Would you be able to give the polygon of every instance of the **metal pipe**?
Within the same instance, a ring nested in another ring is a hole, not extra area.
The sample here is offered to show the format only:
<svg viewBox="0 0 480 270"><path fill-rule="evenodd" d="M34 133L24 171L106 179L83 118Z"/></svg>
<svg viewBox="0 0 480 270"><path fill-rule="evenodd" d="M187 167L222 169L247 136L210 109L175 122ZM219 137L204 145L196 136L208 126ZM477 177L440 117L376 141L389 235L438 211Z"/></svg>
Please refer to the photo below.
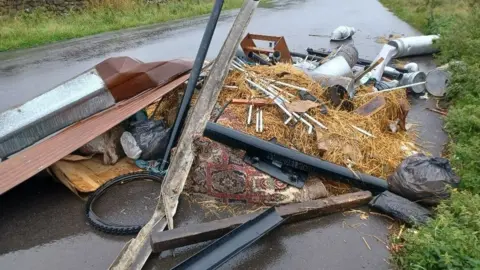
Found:
<svg viewBox="0 0 480 270"><path fill-rule="evenodd" d="M333 76L341 76L353 78L353 73L351 68L347 60L342 56L336 56L336 57L326 62L315 69L309 72L309 74L313 74L315 75L317 74Z"/></svg>
<svg viewBox="0 0 480 270"><path fill-rule="evenodd" d="M343 45L339 48L335 54L335 57L340 56L342 56L347 62L351 68L357 64L359 57L358 51L355 46L351 43L349 44Z"/></svg>
<svg viewBox="0 0 480 270"><path fill-rule="evenodd" d="M248 66L248 64L241 59L241 58L237 56L233 61L235 61L236 60L244 66Z"/></svg>
<svg viewBox="0 0 480 270"><path fill-rule="evenodd" d="M231 65L238 70L242 72L246 73L246 70L245 70L239 66L239 65L232 61Z"/></svg>
<svg viewBox="0 0 480 270"><path fill-rule="evenodd" d="M307 121L295 112L290 113L283 105L276 100L279 99L283 102L289 102L288 100L284 98L278 93L274 93L270 92L272 89L269 90L266 89L247 78L246 81L250 83L250 84L263 92L268 96L273 99L276 104L290 117L284 122L284 124L288 124L292 119L296 120L295 118L299 119L303 123L308 126L308 134L312 134L313 130L313 126ZM277 82L297 89L300 88L300 87L272 80L273 82ZM324 127L326 127L316 120L315 121L321 125L318 126ZM301 88L301 90L308 91L304 88ZM269 80L271 79L266 79Z"/></svg>
<svg viewBox="0 0 480 270"><path fill-rule="evenodd" d="M260 132L260 113L258 108L257 107L256 114L256 128L255 130L257 133Z"/></svg>
<svg viewBox="0 0 480 270"><path fill-rule="evenodd" d="M271 65L271 63L266 60L259 55L253 52L250 52L248 55L249 58L262 65Z"/></svg>
<svg viewBox="0 0 480 270"><path fill-rule="evenodd" d="M439 51L436 47L432 46L434 41L440 38L438 35L431 35L427 36L418 36L401 38L389 41L388 44L396 48L398 50L394 56L396 58L410 56L418 55L431 54L435 53Z"/></svg>
<svg viewBox="0 0 480 270"><path fill-rule="evenodd" d="M246 81L250 83L250 84L264 93L268 96L273 99L273 100L288 116L292 117L292 113L291 113L284 107L283 102L279 97L277 97L264 88L247 78Z"/></svg>
<svg viewBox="0 0 480 270"><path fill-rule="evenodd" d="M316 124L322 128L327 129L327 127L306 113L303 113L301 117L298 113L292 112L292 115L299 119L301 121L309 127L308 132L308 134L311 134L313 131L313 126L307 121L302 118L302 116L306 116L308 118L314 122ZM289 103L291 102L280 95L278 93L276 96L283 100L284 102ZM281 91L286 91L273 85L271 85L269 86L275 87ZM290 119L286 119L289 121L284 123L287 124L291 120Z"/></svg>
<svg viewBox="0 0 480 270"><path fill-rule="evenodd" d="M301 53L295 52L290 52L291 56L295 57L299 57L305 59L312 59L310 60L319 62L323 60L325 58L313 55L309 55Z"/></svg>
<svg viewBox="0 0 480 270"><path fill-rule="evenodd" d="M305 116L310 120L316 124L320 127L324 129L328 129L327 127L317 120L308 114L306 113L304 113L303 116Z"/></svg>
<svg viewBox="0 0 480 270"><path fill-rule="evenodd" d="M308 134L312 134L313 130L313 125L312 125L302 117L295 112L292 112L292 116L293 115L306 125L308 126Z"/></svg>
<svg viewBox="0 0 480 270"><path fill-rule="evenodd" d="M326 57L330 55L328 54L330 53L317 50L311 48L307 48L307 53L310 55L314 55L322 57ZM367 66L371 65L373 61L371 60L359 58L357 62L357 65L362 66ZM407 70L403 68L398 68L391 65L388 65L403 73L408 73L408 70Z"/></svg>
<svg viewBox="0 0 480 270"><path fill-rule="evenodd" d="M265 79L275 84L281 85L293 88L299 90L306 91L308 92L309 90L303 87L301 87L290 84L279 81L278 81L271 79Z"/></svg>
<svg viewBox="0 0 480 270"><path fill-rule="evenodd" d="M246 150L249 155L258 157L264 159L277 161L291 167L309 172L321 173L331 176L335 179L361 188L370 190L376 193L382 192L388 189L387 181L376 177L358 172L354 173L351 169L322 160L283 146L263 140L253 136L213 123L209 122L204 132L204 136L233 148Z"/></svg>
<svg viewBox="0 0 480 270"><path fill-rule="evenodd" d="M426 82L427 78L426 79L426 74L423 72L416 72L412 73L409 73L403 74L402 78L399 82L399 85L408 88L405 86L409 85L409 87L413 92L417 93L421 93L425 91L426 89L424 84L422 84L412 85L414 84L422 82Z"/></svg>
<svg viewBox="0 0 480 270"><path fill-rule="evenodd" d="M262 79L259 79L261 82L267 85L267 87L270 87L274 89L291 97L296 97L296 96L290 93L285 90L278 87Z"/></svg>
<svg viewBox="0 0 480 270"><path fill-rule="evenodd" d="M165 170L170 154L172 148L176 144L181 132L180 132L184 124L185 120L190 104L191 99L197 83L197 81L202 69L216 26L223 6L224 0L216 0L214 5L197 53L196 57L186 89L174 123L167 147L160 167L160 171Z"/></svg>
<svg viewBox="0 0 480 270"><path fill-rule="evenodd" d="M418 82L420 83L415 83L410 85L406 85L400 86L393 88L387 89L380 91L373 92L358 96L355 97L367 96L371 95L380 94L392 91L403 89L414 86L426 84L426 82Z"/></svg>
<svg viewBox="0 0 480 270"><path fill-rule="evenodd" d="M260 107L260 132L263 132L263 111Z"/></svg>
<svg viewBox="0 0 480 270"><path fill-rule="evenodd" d="M253 105L249 105L248 114L247 121L247 125L250 125L251 123L252 117Z"/></svg>
<svg viewBox="0 0 480 270"><path fill-rule="evenodd" d="M308 134L312 134L313 130L314 127L307 121L298 114L295 112L291 112L294 117L296 117L292 119L298 118L296 119L298 119L303 123L308 126ZM278 93L276 93L273 91L272 91L274 95L278 98L280 98L283 102L290 103L290 101L289 101L283 97ZM286 124L288 124L289 120ZM272 90L271 88L270 90ZM267 88L268 90L268 87Z"/></svg>

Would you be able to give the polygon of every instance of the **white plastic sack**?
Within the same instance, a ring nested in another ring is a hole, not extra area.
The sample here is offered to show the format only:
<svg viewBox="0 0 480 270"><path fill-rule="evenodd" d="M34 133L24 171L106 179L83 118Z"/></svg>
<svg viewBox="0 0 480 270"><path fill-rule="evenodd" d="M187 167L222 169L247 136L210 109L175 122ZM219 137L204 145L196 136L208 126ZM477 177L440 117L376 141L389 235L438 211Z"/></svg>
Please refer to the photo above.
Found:
<svg viewBox="0 0 480 270"><path fill-rule="evenodd" d="M142 151L139 147L135 139L131 133L126 131L122 135L120 139L121 144L124 151L126 155L130 158L135 160L139 158L141 156L142 152Z"/></svg>

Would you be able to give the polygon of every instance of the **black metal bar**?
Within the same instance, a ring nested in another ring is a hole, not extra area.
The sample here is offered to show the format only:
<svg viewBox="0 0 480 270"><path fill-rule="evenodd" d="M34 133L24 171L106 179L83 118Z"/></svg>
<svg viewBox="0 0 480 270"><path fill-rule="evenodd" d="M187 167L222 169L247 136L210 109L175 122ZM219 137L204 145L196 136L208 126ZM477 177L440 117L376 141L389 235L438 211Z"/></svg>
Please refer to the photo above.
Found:
<svg viewBox="0 0 480 270"><path fill-rule="evenodd" d="M307 61L308 60L312 60L320 62L321 61L325 58L324 57L320 57L315 55L311 55L295 52L290 52L290 55L293 57L299 57L304 59L308 57Z"/></svg>
<svg viewBox="0 0 480 270"><path fill-rule="evenodd" d="M331 163L305 154L258 138L226 127L214 123L208 122L204 132L204 136L221 143L234 148L246 150L249 155L258 157L263 159L274 160L290 167L309 172L315 172L331 176L335 180L339 180L363 189L366 189L376 193L384 191L388 189L388 185L385 180L369 175L358 172L354 172L348 168Z"/></svg>
<svg viewBox="0 0 480 270"><path fill-rule="evenodd" d="M281 164L277 164L277 162L268 160L263 160L257 157L252 157L247 154L244 158L245 162L255 168L281 181L298 188L303 188L308 177L308 173L304 171L293 168L288 167Z"/></svg>
<svg viewBox="0 0 480 270"><path fill-rule="evenodd" d="M196 57L181 104L177 113L176 119L172 129L168 144L160 167L160 171L163 171L166 167L167 162L169 158L171 150L176 143L183 127L193 93L203 66L218 20L220 15L224 0L216 0L206 28L199 48Z"/></svg>
<svg viewBox="0 0 480 270"><path fill-rule="evenodd" d="M282 224L285 219L280 216L273 206L260 215L248 221L212 243L208 246L173 268L171 268L177 270L192 269L205 270L216 269L272 230Z"/></svg>

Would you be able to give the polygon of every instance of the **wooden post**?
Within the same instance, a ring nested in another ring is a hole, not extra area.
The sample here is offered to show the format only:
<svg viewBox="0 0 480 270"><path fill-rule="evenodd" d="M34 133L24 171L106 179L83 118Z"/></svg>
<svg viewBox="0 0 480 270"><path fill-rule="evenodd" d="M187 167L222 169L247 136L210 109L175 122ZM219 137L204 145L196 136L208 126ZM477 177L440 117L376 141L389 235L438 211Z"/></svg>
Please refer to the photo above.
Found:
<svg viewBox="0 0 480 270"><path fill-rule="evenodd" d="M202 136L206 125L228 72L231 61L242 38L245 30L258 4L258 0L245 0L244 4L236 18L219 54L216 59L208 77L203 87L191 114L186 121L184 128L175 152L170 163L167 174L162 185L161 195L155 211L151 219L142 229L138 234L136 238L128 242L110 268L120 270L141 269L151 253L150 238L153 227L164 229L168 221L169 228L173 230L173 217L177 208L179 196L183 190L184 185L194 159L193 141Z"/></svg>

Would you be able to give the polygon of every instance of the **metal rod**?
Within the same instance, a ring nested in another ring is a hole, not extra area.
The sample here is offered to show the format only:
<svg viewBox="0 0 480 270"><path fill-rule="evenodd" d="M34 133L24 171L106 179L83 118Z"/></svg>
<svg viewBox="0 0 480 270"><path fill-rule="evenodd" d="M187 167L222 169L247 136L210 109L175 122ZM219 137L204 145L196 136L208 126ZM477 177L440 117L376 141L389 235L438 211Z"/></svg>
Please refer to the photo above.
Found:
<svg viewBox="0 0 480 270"><path fill-rule="evenodd" d="M279 99L283 102L290 102L286 98L282 97L279 93L276 93L268 86L264 88L258 84L247 78L246 77L246 81L250 83L250 84L263 92L268 96L274 100L274 102L290 117L283 124L288 124L293 118L294 120L299 119L303 123L308 126L308 134L312 134L314 128L311 124L298 114L294 112L290 113L277 99ZM299 90L308 91L307 89L281 82L269 79L266 79L273 82L277 82L296 89ZM314 122L322 128L326 128L327 127L314 119ZM285 90L277 87L281 91L287 92ZM310 120L314 118L308 115ZM235 63L234 67L238 68ZM265 80L261 79L260 80L265 82ZM245 74L249 75L246 71Z"/></svg>
<svg viewBox="0 0 480 270"><path fill-rule="evenodd" d="M313 125L312 125L302 117L296 113L294 112L292 112L292 116L293 115L297 118L303 123L308 126L308 134L312 134L313 130Z"/></svg>
<svg viewBox="0 0 480 270"><path fill-rule="evenodd" d="M258 108L257 107L256 114L256 131L257 133L260 132L260 113Z"/></svg>
<svg viewBox="0 0 480 270"><path fill-rule="evenodd" d="M312 61L316 61L319 62L323 60L325 58L313 55L309 55L301 53L295 52L290 52L290 55L293 57L298 57L306 59L310 58Z"/></svg>
<svg viewBox="0 0 480 270"><path fill-rule="evenodd" d="M425 84L427 83L425 82L418 82L420 83L415 83L413 84L400 86L393 88L387 89L380 91L373 92L358 96L357 97L367 96L376 94L380 94L383 93L397 90L402 89L408 88L414 86Z"/></svg>
<svg viewBox="0 0 480 270"><path fill-rule="evenodd" d="M248 66L248 64L241 59L241 58L237 56L234 60L235 62L235 60L242 64L244 66Z"/></svg>
<svg viewBox="0 0 480 270"><path fill-rule="evenodd" d="M303 113L302 116L306 116L308 118L320 127L325 129L329 129L327 127L311 116L306 113ZM293 112L292 111L292 115L296 116L299 119L309 127L309 129L308 133L311 134L313 131L313 126L305 120L299 115ZM277 96L287 103L289 103L291 102L278 94ZM275 87L281 91L286 91L282 89L275 86ZM275 85L271 85L269 86L273 86ZM288 122L285 123L288 124ZM288 118L287 120L289 120Z"/></svg>
<svg viewBox="0 0 480 270"><path fill-rule="evenodd" d="M284 106L282 103L283 101L279 98L275 96L267 90L261 86L247 78L246 81L250 83L253 86L263 92L268 96L273 99L276 104L289 116L291 117L292 115Z"/></svg>
<svg viewBox="0 0 480 270"><path fill-rule="evenodd" d="M249 105L248 114L247 121L247 125L250 125L251 124L252 116L253 105Z"/></svg>
<svg viewBox="0 0 480 270"><path fill-rule="evenodd" d="M188 111L191 99L197 83L198 78L200 74L216 27L224 2L224 0L216 0L198 50L188 83L182 101L175 120L166 150L160 167L160 171L165 170L170 154L171 150L176 143L178 139Z"/></svg>
<svg viewBox="0 0 480 270"><path fill-rule="evenodd" d="M306 113L304 113L303 116L305 116L310 120L316 124L320 127L324 129L327 129L328 131L328 128L320 122L311 116Z"/></svg>
<svg viewBox="0 0 480 270"><path fill-rule="evenodd" d="M259 80L278 91L286 94L290 96L291 97L296 97L296 96L290 93L285 90L278 87L273 84L270 83L262 79L259 79Z"/></svg>
<svg viewBox="0 0 480 270"><path fill-rule="evenodd" d="M370 133L365 130L353 125L351 125L352 127L363 134L373 138L375 138L375 136L374 135Z"/></svg>
<svg viewBox="0 0 480 270"><path fill-rule="evenodd" d="M289 87L299 90L306 91L308 92L309 90L303 87L297 86L290 84L279 81L278 81L271 79L265 79L272 82L273 82L273 83Z"/></svg>
<svg viewBox="0 0 480 270"><path fill-rule="evenodd" d="M242 72L247 73L245 72L247 71L242 68L237 64L233 61L232 61L231 65L235 68Z"/></svg>
<svg viewBox="0 0 480 270"><path fill-rule="evenodd" d="M263 109L260 109L260 132L263 132Z"/></svg>

